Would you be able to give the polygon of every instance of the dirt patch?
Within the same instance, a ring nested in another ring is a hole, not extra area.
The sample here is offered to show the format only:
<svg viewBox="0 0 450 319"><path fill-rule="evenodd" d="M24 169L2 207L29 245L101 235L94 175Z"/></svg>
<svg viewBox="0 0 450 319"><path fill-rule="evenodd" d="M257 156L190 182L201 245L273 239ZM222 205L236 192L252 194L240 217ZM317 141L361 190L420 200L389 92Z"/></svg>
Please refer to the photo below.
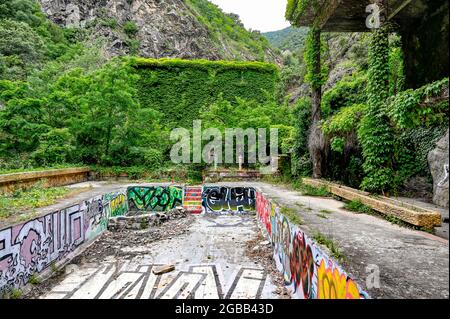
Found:
<svg viewBox="0 0 450 319"><path fill-rule="evenodd" d="M156 241L167 239L181 235L189 231L190 226L194 220L193 215L187 215L186 218L170 220L159 226L150 227L142 230L135 230L107 231L96 241L80 255L73 259L69 265L59 270L55 270L53 275L48 279L41 283L33 286L30 291L25 294L22 298L27 299L36 299L46 293L63 280L66 274L70 273L70 268L74 265L79 265L87 263L98 263L108 256L123 257L127 260L144 253L138 252L124 252L123 249L132 246L145 246Z"/></svg>
<svg viewBox="0 0 450 319"><path fill-rule="evenodd" d="M247 256L262 266L270 277L273 285L277 287L274 293L277 294L279 299L291 299L291 295L288 289L285 287L283 275L280 273L276 266L275 262L273 258L273 250L270 242L268 242L266 237L262 233L259 229L257 237L250 241L246 243L246 248L245 252Z"/></svg>

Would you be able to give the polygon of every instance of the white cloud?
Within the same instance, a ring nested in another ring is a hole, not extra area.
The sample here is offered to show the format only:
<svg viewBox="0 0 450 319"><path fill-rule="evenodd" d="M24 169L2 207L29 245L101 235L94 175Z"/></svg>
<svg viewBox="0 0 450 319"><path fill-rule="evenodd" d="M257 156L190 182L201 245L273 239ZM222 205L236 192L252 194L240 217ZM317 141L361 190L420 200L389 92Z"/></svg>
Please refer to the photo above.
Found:
<svg viewBox="0 0 450 319"><path fill-rule="evenodd" d="M211 2L216 4L225 12L238 14L247 29L258 30L262 32L274 31L282 29L290 25L284 18L287 0L210 0Z"/></svg>

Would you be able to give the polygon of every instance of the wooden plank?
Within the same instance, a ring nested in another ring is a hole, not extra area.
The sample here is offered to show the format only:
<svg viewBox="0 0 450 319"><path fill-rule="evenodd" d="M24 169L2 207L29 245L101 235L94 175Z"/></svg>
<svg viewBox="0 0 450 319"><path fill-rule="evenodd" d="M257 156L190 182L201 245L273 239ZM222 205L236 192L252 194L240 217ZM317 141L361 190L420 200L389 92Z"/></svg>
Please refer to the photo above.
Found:
<svg viewBox="0 0 450 319"><path fill-rule="evenodd" d="M350 201L357 200L363 204L383 214L396 217L410 224L421 227L432 229L436 226L440 226L442 222L442 218L440 213L419 207L382 196L376 196L348 187L321 180L304 178L302 183L315 187L324 187L329 192Z"/></svg>

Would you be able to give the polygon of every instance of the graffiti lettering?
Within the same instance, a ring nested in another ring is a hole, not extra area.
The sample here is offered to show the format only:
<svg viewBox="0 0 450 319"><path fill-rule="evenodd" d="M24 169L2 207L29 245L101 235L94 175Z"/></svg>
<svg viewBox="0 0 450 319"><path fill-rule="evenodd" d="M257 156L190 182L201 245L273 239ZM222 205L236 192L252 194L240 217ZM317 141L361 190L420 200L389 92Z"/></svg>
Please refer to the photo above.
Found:
<svg viewBox="0 0 450 319"><path fill-rule="evenodd" d="M84 243L93 239L107 229L107 222L110 215L110 200L120 197L125 198L124 193L114 193L103 196L99 196L84 202L24 223L0 230L0 296L6 291L12 288L19 288L27 283L31 276L44 270L52 263L62 260ZM126 212L127 206L125 201L116 201L116 211Z"/></svg>
<svg viewBox="0 0 450 319"><path fill-rule="evenodd" d="M180 187L170 186L166 187L160 186L155 187L131 187L127 189L127 194L130 210L135 211L167 211L182 205L183 197L183 189Z"/></svg>
<svg viewBox="0 0 450 319"><path fill-rule="evenodd" d="M232 213L238 213L255 211L256 203L256 191L252 188L238 187L234 188L226 187L204 187L202 195L202 200L204 212L209 213L221 214Z"/></svg>

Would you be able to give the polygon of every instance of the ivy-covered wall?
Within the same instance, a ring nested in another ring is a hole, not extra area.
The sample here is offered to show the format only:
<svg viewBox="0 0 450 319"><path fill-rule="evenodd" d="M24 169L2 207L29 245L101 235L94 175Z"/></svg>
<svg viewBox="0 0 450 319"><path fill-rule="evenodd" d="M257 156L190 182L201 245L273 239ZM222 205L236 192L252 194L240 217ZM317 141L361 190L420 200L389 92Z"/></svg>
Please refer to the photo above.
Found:
<svg viewBox="0 0 450 319"><path fill-rule="evenodd" d="M198 60L163 59L145 59L139 58L131 62L140 77L138 85L140 103L143 108L150 107L163 113L163 124L171 128L179 127L192 128L192 121L198 119L202 109L214 103L220 95L232 103L236 103L236 97L247 100L256 101L262 103L270 96L274 96L279 76L277 67L272 64L257 62L214 61Z"/></svg>

